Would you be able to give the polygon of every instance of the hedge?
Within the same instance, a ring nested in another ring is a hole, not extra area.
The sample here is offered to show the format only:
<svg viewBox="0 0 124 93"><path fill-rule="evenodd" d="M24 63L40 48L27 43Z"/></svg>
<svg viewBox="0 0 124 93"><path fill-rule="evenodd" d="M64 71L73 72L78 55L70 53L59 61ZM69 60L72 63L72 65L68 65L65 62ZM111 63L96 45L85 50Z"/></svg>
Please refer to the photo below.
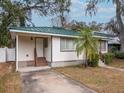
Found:
<svg viewBox="0 0 124 93"><path fill-rule="evenodd" d="M111 63L114 56L114 54L112 53L108 53L104 54L105 65L106 63L107 65Z"/></svg>
<svg viewBox="0 0 124 93"><path fill-rule="evenodd" d="M120 59L124 59L124 52L116 52L115 55L115 57Z"/></svg>

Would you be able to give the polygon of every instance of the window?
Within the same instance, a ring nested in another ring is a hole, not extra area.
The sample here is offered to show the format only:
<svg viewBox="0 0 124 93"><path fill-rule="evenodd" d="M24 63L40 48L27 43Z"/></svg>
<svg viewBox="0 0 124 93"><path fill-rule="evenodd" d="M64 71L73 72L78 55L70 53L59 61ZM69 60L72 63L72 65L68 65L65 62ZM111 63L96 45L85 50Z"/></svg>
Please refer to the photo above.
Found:
<svg viewBox="0 0 124 93"><path fill-rule="evenodd" d="M61 44L60 45L61 51L74 51L75 50L74 39L68 38L61 38L61 42L60 40Z"/></svg>
<svg viewBox="0 0 124 93"><path fill-rule="evenodd" d="M102 51L106 51L106 42L105 41L101 41L100 50Z"/></svg>
<svg viewBox="0 0 124 93"><path fill-rule="evenodd" d="M43 41L44 48L47 48L48 46L48 38L44 38Z"/></svg>

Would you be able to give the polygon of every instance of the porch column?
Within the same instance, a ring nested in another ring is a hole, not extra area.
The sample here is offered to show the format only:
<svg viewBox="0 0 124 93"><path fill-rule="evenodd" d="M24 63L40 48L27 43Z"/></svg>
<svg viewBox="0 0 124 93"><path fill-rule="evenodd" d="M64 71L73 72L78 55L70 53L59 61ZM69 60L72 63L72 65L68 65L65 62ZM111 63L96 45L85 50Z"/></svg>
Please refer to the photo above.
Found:
<svg viewBox="0 0 124 93"><path fill-rule="evenodd" d="M16 35L16 70L17 72L19 67L18 66L18 35Z"/></svg>
<svg viewBox="0 0 124 93"><path fill-rule="evenodd" d="M101 44L101 40L99 40L100 45L99 48L99 53L101 59L102 54L101 47L102 49Z"/></svg>

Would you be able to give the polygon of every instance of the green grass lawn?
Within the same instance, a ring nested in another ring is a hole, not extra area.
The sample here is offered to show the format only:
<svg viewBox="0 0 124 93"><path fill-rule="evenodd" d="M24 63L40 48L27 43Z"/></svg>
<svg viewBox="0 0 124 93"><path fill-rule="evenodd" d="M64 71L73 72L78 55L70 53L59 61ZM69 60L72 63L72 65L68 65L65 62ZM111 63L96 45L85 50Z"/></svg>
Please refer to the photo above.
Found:
<svg viewBox="0 0 124 93"><path fill-rule="evenodd" d="M2 63L4 64L0 64L0 93L21 93L21 85L20 87L21 83L20 74L14 71L14 67L15 67L13 63Z"/></svg>
<svg viewBox="0 0 124 93"><path fill-rule="evenodd" d="M113 70L101 68L86 68L86 69L81 66L77 66L73 67L69 67L59 68L54 69L54 70L63 74L66 76L71 78L82 83L83 84L91 88L92 89L96 90L99 93L124 93L124 72L121 72Z"/></svg>

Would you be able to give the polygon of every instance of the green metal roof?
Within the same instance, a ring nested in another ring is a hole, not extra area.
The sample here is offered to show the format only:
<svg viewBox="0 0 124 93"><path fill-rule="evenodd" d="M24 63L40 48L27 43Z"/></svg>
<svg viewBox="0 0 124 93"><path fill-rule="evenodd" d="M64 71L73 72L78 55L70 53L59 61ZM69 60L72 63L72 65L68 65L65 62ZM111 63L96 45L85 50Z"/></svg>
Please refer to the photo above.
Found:
<svg viewBox="0 0 124 93"><path fill-rule="evenodd" d="M95 31L94 30L94 34L95 36L108 37L116 37L113 35L101 32Z"/></svg>
<svg viewBox="0 0 124 93"><path fill-rule="evenodd" d="M79 33L77 31L66 29L54 27L15 27L17 28L12 28L10 29L19 30L31 32L36 32L47 33L54 34L67 35L77 36Z"/></svg>
<svg viewBox="0 0 124 93"><path fill-rule="evenodd" d="M67 29L55 27L13 27L9 29L18 31L27 32L34 32L47 33L52 34L65 35L74 36L78 36L79 34L79 32L77 31ZM96 36L107 37L111 37L111 35L99 32L95 32L93 33L95 37Z"/></svg>

